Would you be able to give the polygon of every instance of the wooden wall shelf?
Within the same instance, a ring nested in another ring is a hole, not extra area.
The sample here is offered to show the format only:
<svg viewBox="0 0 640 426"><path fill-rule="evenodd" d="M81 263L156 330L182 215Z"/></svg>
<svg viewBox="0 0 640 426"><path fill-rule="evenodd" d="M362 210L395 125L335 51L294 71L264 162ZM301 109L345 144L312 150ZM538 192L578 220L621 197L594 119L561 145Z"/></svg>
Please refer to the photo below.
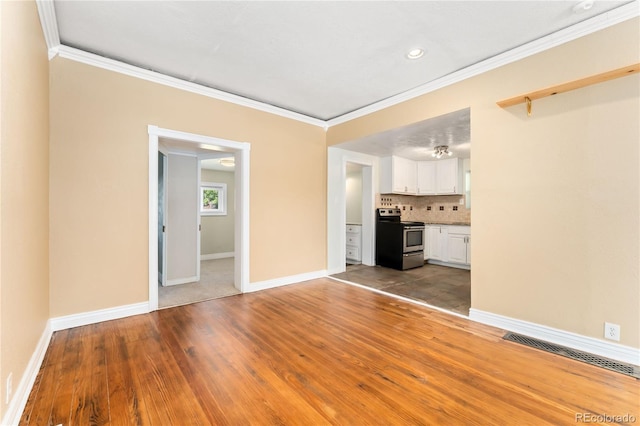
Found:
<svg viewBox="0 0 640 426"><path fill-rule="evenodd" d="M636 63L625 67L576 80L560 84L507 99L498 101L497 105L504 108L527 102L529 114L530 112L531 101L565 92L595 84L640 72L640 63Z"/></svg>

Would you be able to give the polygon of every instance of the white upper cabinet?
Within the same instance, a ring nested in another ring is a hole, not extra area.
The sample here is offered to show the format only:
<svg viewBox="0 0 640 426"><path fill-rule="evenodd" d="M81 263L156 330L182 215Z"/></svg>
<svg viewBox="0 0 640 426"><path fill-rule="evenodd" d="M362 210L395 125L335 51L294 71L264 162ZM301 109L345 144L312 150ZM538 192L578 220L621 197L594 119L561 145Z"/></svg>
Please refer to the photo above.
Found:
<svg viewBox="0 0 640 426"><path fill-rule="evenodd" d="M400 157L393 156L391 157L385 157L381 158L380 167L380 193L390 193L415 195L417 192L417 170L416 162Z"/></svg>
<svg viewBox="0 0 640 426"><path fill-rule="evenodd" d="M421 161L417 163L417 195L436 195L436 161Z"/></svg>
<svg viewBox="0 0 640 426"><path fill-rule="evenodd" d="M447 195L464 193L462 159L455 158L432 161L414 161L399 157L392 156L381 158L380 167L380 193L385 194L390 193L412 195Z"/></svg>
<svg viewBox="0 0 640 426"><path fill-rule="evenodd" d="M463 194L464 190L463 185L462 164L462 160L457 158L449 159L435 161L436 165L436 194L440 195L453 194Z"/></svg>

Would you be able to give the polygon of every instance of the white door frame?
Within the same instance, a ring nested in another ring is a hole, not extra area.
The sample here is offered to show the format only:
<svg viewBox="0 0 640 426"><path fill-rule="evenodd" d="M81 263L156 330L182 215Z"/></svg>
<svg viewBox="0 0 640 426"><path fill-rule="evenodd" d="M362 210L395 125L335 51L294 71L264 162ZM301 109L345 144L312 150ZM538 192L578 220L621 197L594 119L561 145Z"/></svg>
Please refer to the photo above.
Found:
<svg viewBox="0 0 640 426"><path fill-rule="evenodd" d="M157 210L158 202L158 166L157 160L159 138L165 138L178 141L192 143L197 147L206 149L215 146L234 153L236 160L236 185L235 210L236 214L235 229L235 257L234 286L242 293L247 292L249 281L249 186L250 144L245 142L238 142L162 128L149 124L148 128L149 140L149 154L148 158L149 170L149 204L148 208L149 224L149 269L149 311L154 311L158 309L158 266L157 262L158 244L157 240L158 224Z"/></svg>
<svg viewBox="0 0 640 426"><path fill-rule="evenodd" d="M328 150L327 221L327 270L329 275L344 272L346 268L346 166L348 162L363 165L362 212L362 264L371 266L375 266L375 195L378 191L378 158L370 155L345 150L329 146Z"/></svg>

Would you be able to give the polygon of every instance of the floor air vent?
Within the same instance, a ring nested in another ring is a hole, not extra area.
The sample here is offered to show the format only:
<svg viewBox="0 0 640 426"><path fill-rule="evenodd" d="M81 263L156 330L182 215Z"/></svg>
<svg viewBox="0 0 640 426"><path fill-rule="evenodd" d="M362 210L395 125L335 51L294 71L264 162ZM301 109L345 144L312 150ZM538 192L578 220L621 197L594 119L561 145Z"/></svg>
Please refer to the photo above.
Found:
<svg viewBox="0 0 640 426"><path fill-rule="evenodd" d="M614 371L640 379L640 367L625 363L620 362L574 349L518 334L509 332L504 335L503 339L514 342L545 351L564 356L569 358Z"/></svg>

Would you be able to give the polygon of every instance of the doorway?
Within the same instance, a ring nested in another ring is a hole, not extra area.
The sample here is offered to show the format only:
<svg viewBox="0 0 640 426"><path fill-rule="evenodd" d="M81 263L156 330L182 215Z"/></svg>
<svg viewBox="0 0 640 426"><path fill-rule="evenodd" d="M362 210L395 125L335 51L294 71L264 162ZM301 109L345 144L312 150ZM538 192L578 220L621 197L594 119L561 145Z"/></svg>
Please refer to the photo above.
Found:
<svg viewBox="0 0 640 426"><path fill-rule="evenodd" d="M168 153L169 164L174 164L178 166L186 160L190 166L182 176L179 167L169 167L167 206L168 217L166 237L169 245L166 252L171 253L166 264L167 276L171 279L159 284L158 308L166 308L239 294L240 292L234 285L235 256L234 247L234 234L236 217L235 206L235 156L232 152L207 153L185 158L185 152L173 153L174 149L170 141L160 140L161 149ZM190 257L190 267L187 271L176 259ZM159 172L159 199L163 197L162 174ZM165 233L162 229L164 222L159 221L159 244ZM176 230L182 234L192 234L191 242L183 235L175 236ZM191 191L193 200L185 202L184 198ZM175 274L181 267L183 274ZM167 157L160 151L159 156ZM191 229L187 226L193 221Z"/></svg>
<svg viewBox="0 0 640 426"><path fill-rule="evenodd" d="M161 237L162 225L159 221L160 199L166 199L159 191L161 187L159 181L160 171L159 148L161 144L171 146L173 150L188 156L213 157L223 154L227 156L232 155L235 161L235 180L234 199L235 221L233 229L233 287L240 293L246 291L249 280L249 177L250 143L232 141L206 136L148 126L149 138L149 311L157 310L159 306L159 283L167 280L166 267L169 262L166 253L166 248L171 239L171 232L166 233ZM197 218L197 231L198 247L200 244L200 211L194 202L193 211ZM200 274L200 254L198 250L197 255L197 273L198 279ZM199 159L198 162L197 190L199 195L200 187ZM167 180L163 178L162 187L167 188L168 184ZM164 225L170 212L164 211Z"/></svg>
<svg viewBox="0 0 640 426"><path fill-rule="evenodd" d="M346 268L346 254L347 198L347 189L346 185L348 170L357 170L360 181L358 184L361 204L354 203L362 214L356 216L361 222L361 257L360 262L364 265L375 265L375 255L374 251L375 241L375 195L377 188L377 169L378 158L369 155L348 151L333 147L328 147L328 208L327 212L328 222L328 239L327 268L329 275L344 272Z"/></svg>

